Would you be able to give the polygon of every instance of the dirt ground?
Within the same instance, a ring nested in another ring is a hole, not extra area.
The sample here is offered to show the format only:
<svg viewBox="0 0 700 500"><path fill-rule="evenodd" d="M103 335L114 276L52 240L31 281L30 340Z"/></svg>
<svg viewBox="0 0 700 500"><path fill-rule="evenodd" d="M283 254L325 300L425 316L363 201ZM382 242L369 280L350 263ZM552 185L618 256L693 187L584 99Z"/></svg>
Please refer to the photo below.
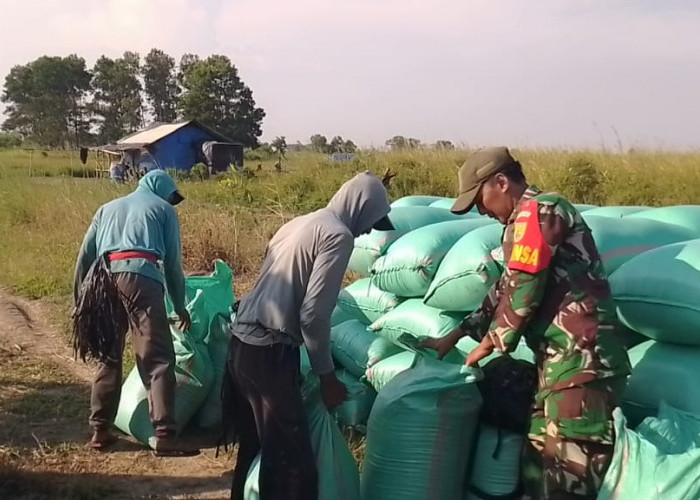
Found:
<svg viewBox="0 0 700 500"><path fill-rule="evenodd" d="M87 425L92 367L75 360L58 328L49 324L46 304L21 300L0 289L0 498L50 499L219 499L228 498L232 469L236 458L223 453L216 459L215 434L194 430L185 430L188 439L202 448L202 455L190 458L158 458L130 437L121 435L117 445L103 454L84 447L91 434Z"/></svg>

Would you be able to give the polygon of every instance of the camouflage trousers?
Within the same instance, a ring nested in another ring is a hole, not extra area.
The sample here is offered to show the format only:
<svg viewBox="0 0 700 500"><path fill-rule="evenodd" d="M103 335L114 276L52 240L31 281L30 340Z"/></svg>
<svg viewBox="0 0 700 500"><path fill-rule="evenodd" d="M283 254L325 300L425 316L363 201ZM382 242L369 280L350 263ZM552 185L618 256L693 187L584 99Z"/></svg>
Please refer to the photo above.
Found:
<svg viewBox="0 0 700 500"><path fill-rule="evenodd" d="M569 499L595 499L612 457L614 441L614 431L612 412L617 404L618 397L626 381L626 377L596 380L587 384L556 391L541 391L537 393L528 437L531 445L540 459L542 478L538 498L550 500Z"/></svg>

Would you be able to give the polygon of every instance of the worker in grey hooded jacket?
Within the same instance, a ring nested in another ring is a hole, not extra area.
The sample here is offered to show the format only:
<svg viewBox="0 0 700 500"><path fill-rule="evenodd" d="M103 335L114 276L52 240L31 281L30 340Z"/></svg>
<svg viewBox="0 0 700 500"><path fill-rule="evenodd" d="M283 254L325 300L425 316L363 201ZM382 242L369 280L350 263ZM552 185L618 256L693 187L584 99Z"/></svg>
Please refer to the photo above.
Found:
<svg viewBox="0 0 700 500"><path fill-rule="evenodd" d="M279 229L268 244L259 277L252 291L240 301L232 329L227 368L234 409L233 426L239 448L231 493L231 499L241 500L247 472L256 455L261 450L260 499L313 499L317 497L317 473L311 448L307 419L300 391L300 345L306 345L313 371L320 377L322 398L328 407L333 408L346 400L346 388L335 376L330 347L330 319L353 247L354 238L373 229L388 230L394 229L388 216L390 208L387 192L381 180L366 171L345 183L333 197L327 207L292 220Z"/></svg>

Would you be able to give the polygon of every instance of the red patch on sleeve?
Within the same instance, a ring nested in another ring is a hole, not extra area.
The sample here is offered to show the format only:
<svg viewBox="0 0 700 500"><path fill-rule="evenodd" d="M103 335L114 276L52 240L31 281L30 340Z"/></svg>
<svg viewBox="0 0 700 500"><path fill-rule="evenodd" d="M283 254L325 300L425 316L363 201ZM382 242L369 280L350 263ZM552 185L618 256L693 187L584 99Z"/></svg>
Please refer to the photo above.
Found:
<svg viewBox="0 0 700 500"><path fill-rule="evenodd" d="M508 269L522 271L533 274L545 269L549 266L552 255L550 247L543 237L539 221L538 206L537 201L531 200L524 203L514 225L514 242L508 265Z"/></svg>

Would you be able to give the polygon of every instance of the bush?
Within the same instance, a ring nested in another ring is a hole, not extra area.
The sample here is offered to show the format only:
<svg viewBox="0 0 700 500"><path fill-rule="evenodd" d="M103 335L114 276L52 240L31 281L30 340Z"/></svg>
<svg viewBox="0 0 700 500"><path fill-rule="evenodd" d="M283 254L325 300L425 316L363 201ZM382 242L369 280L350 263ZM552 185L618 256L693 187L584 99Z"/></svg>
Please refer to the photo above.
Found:
<svg viewBox="0 0 700 500"><path fill-rule="evenodd" d="M210 175L208 166L203 163L197 163L191 168L190 174L192 179L197 180L203 181L209 179Z"/></svg>
<svg viewBox="0 0 700 500"><path fill-rule="evenodd" d="M554 174L550 185L546 189L553 189L565 196L571 201L576 203L601 204L605 202L604 176L591 159L585 156L574 156L568 160L563 168Z"/></svg>
<svg viewBox="0 0 700 500"><path fill-rule="evenodd" d="M17 134L6 134L0 133L0 149L13 148L18 147L22 145L23 140L21 136Z"/></svg>

